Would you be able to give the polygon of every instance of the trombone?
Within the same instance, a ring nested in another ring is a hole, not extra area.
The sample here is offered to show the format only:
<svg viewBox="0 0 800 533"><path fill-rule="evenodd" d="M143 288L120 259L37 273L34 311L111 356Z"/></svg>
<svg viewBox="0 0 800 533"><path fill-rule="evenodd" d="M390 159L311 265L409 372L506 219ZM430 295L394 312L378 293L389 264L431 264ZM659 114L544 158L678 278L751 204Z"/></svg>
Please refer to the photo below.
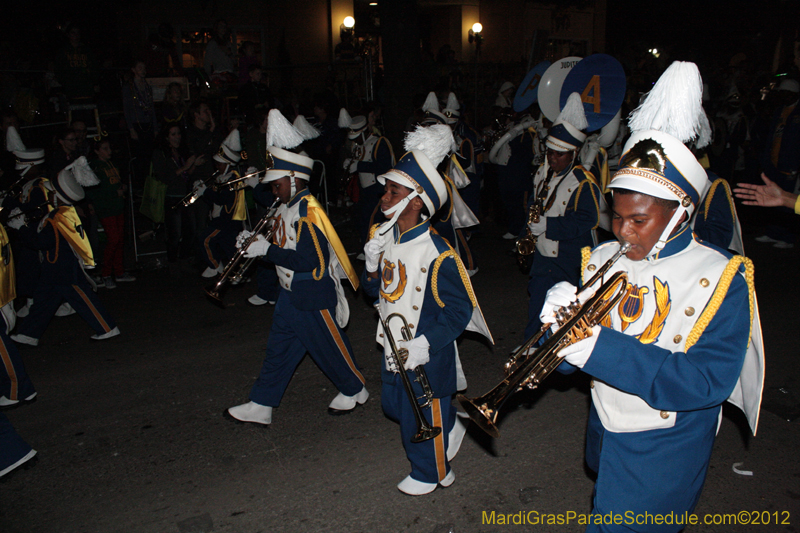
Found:
<svg viewBox="0 0 800 533"><path fill-rule="evenodd" d="M248 247L262 234L267 240L271 239L274 229L274 217L280 200L276 199L267 212L259 221L253 229L252 235L242 243L242 245L226 265L217 281L214 285L204 289L207 295L216 303L224 307L221 292L224 285L229 281L233 284L239 284L244 278L245 274L256 258L256 257L245 258L244 256Z"/></svg>
<svg viewBox="0 0 800 533"><path fill-rule="evenodd" d="M238 189L241 183L245 181L250 178L258 176L264 174L266 174L266 170L262 170L239 176L237 173L237 176L225 182L220 184L216 184L213 186L215 190L225 190L232 191Z"/></svg>
<svg viewBox="0 0 800 533"><path fill-rule="evenodd" d="M535 389L563 360L557 355L561 349L592 335L591 328L602 320L616 305L623 296L627 286L627 272L617 272L597 290L595 294L584 304L573 302L567 307L562 307L556 314L557 322L561 327L540 346L531 353L531 349L552 325L545 324L512 355L505 366L506 378L484 395L470 399L462 394L457 394L457 399L470 417L484 431L496 439L500 436L496 424L499 410L510 396L525 387ZM630 243L622 243L617 253L604 264L583 287L589 287L595 284L611 267L619 258L630 250Z"/></svg>
<svg viewBox="0 0 800 533"><path fill-rule="evenodd" d="M408 397L411 404L417 426L417 433L411 437L411 443L419 443L436 437L441 433L442 427L430 426L422 413L422 409L431 405L433 394L426 373L421 365L413 369L416 375L415 381L419 383L423 392L423 396L417 397L410 379L404 367L408 354L408 349L398 347L389 327L390 321L394 318L398 318L402 321L401 332L404 340L411 340L410 328L404 316L398 313L391 314L384 320L378 308L379 320L385 333L385 337L390 344L389 362L397 369ZM420 399L424 399L423 404L418 403Z"/></svg>

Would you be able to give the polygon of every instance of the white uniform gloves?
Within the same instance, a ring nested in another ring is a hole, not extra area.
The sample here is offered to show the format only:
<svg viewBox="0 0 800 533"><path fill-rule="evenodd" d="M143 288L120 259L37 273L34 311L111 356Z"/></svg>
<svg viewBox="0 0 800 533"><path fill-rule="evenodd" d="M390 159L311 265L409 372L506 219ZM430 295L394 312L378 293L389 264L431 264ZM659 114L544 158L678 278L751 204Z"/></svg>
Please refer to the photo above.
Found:
<svg viewBox="0 0 800 533"><path fill-rule="evenodd" d="M12 210L9 214L9 218L6 224L8 227L13 229L18 230L26 223L26 216L21 214L23 212L17 207Z"/></svg>
<svg viewBox="0 0 800 533"><path fill-rule="evenodd" d="M555 333L560 327L556 321L556 314L561 307L567 307L573 302L577 301L582 304L589 300L594 294L595 288L589 287L577 294L577 287L566 281L556 284L548 291L540 315L540 319L543 324L552 324L551 329ZM595 325L592 329L592 336L566 347L559 351L558 355L566 359L570 364L582 368L591 354L601 330L600 325Z"/></svg>
<svg viewBox="0 0 800 533"><path fill-rule="evenodd" d="M256 174L254 176L245 179L246 185L252 188L254 188L259 184L260 180L260 175L257 174L260 171L255 167L252 166L247 168L246 174Z"/></svg>
<svg viewBox="0 0 800 533"><path fill-rule="evenodd" d="M375 236L364 245L364 253L367 272L376 272L378 269L380 256L386 243L385 239L380 236Z"/></svg>
<svg viewBox="0 0 800 533"><path fill-rule="evenodd" d="M421 365L428 363L430 359L429 351L430 349L430 345L424 334L409 341L398 341L398 348L406 348L408 351L408 356L404 366L405 370L412 370Z"/></svg>
<svg viewBox="0 0 800 533"><path fill-rule="evenodd" d="M207 188L203 181L201 180L196 180L193 185L193 187L196 191L196 195L199 197L203 195L203 194Z"/></svg>
<svg viewBox="0 0 800 533"><path fill-rule="evenodd" d="M546 230L546 225L547 217L541 216L538 222L529 222L528 227L534 236L538 236L544 234Z"/></svg>
<svg viewBox="0 0 800 533"><path fill-rule="evenodd" d="M253 240L247 248L244 254L244 258L250 258L264 256L266 255L271 244L263 235L258 235L255 240ZM241 248L245 243L253 234L252 232L244 230L237 237L236 244L237 248Z"/></svg>

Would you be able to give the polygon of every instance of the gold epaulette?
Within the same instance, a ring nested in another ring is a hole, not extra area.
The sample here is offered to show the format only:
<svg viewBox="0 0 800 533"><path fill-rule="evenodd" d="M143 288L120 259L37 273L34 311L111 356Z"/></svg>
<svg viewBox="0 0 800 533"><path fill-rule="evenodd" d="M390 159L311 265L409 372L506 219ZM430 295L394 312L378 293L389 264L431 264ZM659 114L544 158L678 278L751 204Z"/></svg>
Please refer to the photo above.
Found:
<svg viewBox="0 0 800 533"><path fill-rule="evenodd" d="M752 335L752 324L754 313L754 269L752 261L746 257L737 255L731 258L725 268L722 274L715 290L708 304L695 325L689 334L686 341L684 351L688 351L698 340L713 318L720 307L727 293L731 283L734 277L738 272L740 266L744 264L745 270L745 278L747 283L748 289L750 320L750 332Z"/></svg>
<svg viewBox="0 0 800 533"><path fill-rule="evenodd" d="M477 307L477 300L471 285L467 271L455 250L451 249L444 252L439 255L434 264L432 275L432 292L435 300L440 307L444 309L445 305L440 298L438 292L438 272L442 263L447 257L451 257L455 260L460 276L473 307Z"/></svg>
<svg viewBox="0 0 800 533"><path fill-rule="evenodd" d="M594 190L591 186L591 183L595 183L593 177L591 173L584 170L584 172L587 176L585 180L580 180L576 193L575 200L573 206L573 210L577 210L578 203L580 198L581 192L585 184L589 183L590 194L591 194L596 208L597 218L595 225L592 229L596 229L600 223L600 208L598 199L595 194Z"/></svg>
<svg viewBox="0 0 800 533"><path fill-rule="evenodd" d="M588 265L592 252L591 247L586 246L581 249L581 282L585 281L584 278L584 273Z"/></svg>
<svg viewBox="0 0 800 533"><path fill-rule="evenodd" d="M317 281L321 280L325 270L325 263L324 256L315 231L313 222L307 217L303 217L298 220L297 240L298 244L299 242L304 224L308 226L318 258L320 263L320 267L312 271L313 280Z"/></svg>
<svg viewBox="0 0 800 533"><path fill-rule="evenodd" d="M380 223L376 223L371 226L368 233L368 240L369 240L373 239L378 228L379 228L381 224Z"/></svg>
<svg viewBox="0 0 800 533"><path fill-rule="evenodd" d="M729 185L723 178L718 178L717 180L713 181L706 196L704 204L704 220L707 219L712 200L717 188L721 185L725 192L729 205L731 214L735 222L735 208Z"/></svg>

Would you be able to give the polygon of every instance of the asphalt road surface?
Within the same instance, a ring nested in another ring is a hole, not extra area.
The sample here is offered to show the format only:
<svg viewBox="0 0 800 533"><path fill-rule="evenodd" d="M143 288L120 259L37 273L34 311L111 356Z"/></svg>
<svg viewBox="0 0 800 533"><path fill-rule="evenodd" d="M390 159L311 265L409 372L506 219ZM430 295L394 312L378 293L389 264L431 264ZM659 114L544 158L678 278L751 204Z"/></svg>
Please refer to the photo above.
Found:
<svg viewBox="0 0 800 533"><path fill-rule="evenodd" d="M395 487L409 472L396 424L384 417L380 404L380 353L375 346L376 316L362 293L348 292L352 316L347 330L372 396L351 414L335 417L325 411L337 391L308 357L301 363L269 428L234 423L221 415L226 408L245 402L263 358L273 308L247 305L255 283L227 291L224 311L208 302L202 290L207 281L185 265L178 271L142 270L137 281L99 293L118 323L123 335L104 342L90 341L91 330L77 315L54 319L37 348L21 347L27 369L39 393L37 401L7 413L20 434L38 451L39 463L0 482L0 533L116 532L422 532L583 531L573 514L590 513L593 482L582 461L589 399L588 379L582 374L551 377L540 390L515 394L502 411L499 439L491 439L472 424L458 456L451 462L457 479L452 486L421 497L404 496ZM798 253L753 242L750 234L745 243L754 262L767 356L766 385L758 437L749 437L743 415L727 405L697 513L701 520L746 512L750 520L767 525L699 525L688 528L690 532L800 531L800 466L796 457L800 433L800 360L796 341L800 325L796 309ZM521 342L527 308L526 277L518 272L497 227L487 224L483 234L472 241L481 262L472 282L496 343L494 347L469 333L458 343L472 396L482 394L499 382L508 352ZM538 525L532 522L545 513L572 517L568 525ZM348 249L355 250L352 232L342 231ZM523 516L528 525L514 525ZM497 522L502 514L511 524Z"/></svg>

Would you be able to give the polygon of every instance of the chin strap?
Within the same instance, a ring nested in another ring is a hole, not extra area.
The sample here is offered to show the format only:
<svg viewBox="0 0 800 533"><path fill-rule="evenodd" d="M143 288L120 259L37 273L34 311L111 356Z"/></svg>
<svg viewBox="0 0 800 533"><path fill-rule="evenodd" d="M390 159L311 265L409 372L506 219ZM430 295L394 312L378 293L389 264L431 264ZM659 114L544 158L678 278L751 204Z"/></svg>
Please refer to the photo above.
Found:
<svg viewBox="0 0 800 533"><path fill-rule="evenodd" d="M657 242L647 255L649 257L658 254L665 247L668 240L674 229L678 224L681 217L687 210L683 206L679 206L676 210L669 222L663 231Z"/></svg>
<svg viewBox="0 0 800 533"><path fill-rule="evenodd" d="M381 236L387 233L396 223L400 215L405 209L412 199L418 195L417 191L412 191L409 195L404 198L394 206L388 210L383 212L384 215L392 215L392 218L387 222L383 224L377 232Z"/></svg>

